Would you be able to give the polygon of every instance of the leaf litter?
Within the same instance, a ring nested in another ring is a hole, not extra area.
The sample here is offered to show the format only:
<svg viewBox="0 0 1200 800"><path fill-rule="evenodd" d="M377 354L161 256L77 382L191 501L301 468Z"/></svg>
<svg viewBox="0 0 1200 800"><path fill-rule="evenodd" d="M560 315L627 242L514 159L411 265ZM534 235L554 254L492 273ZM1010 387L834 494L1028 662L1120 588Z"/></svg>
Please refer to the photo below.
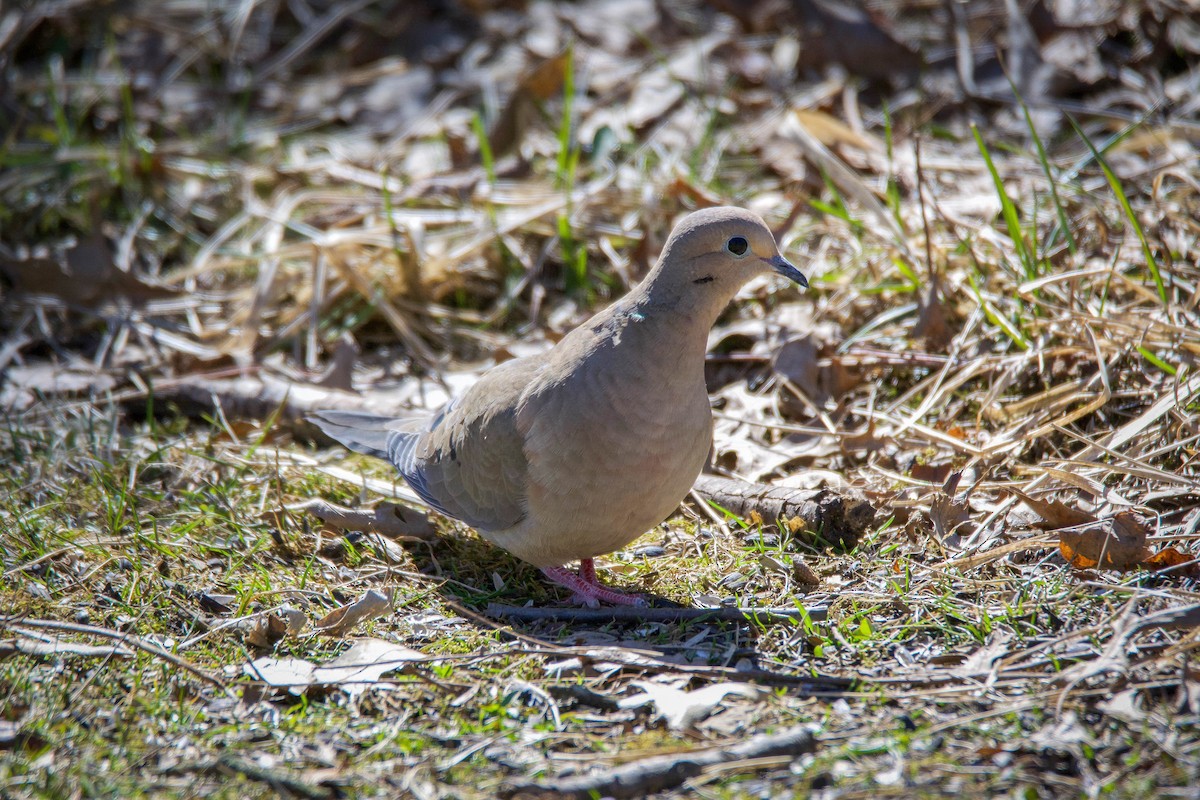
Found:
<svg viewBox="0 0 1200 800"><path fill-rule="evenodd" d="M6 477L2 498L4 742L0 765L17 791L63 797L85 779L112 796L156 792L333 795L495 796L508 791L697 795L940 793L1142 796L1190 791L1195 775L1197 458L1197 159L1195 25L1178 3L880 3L865 11L833 3L660 4L648 2L401 4L103 4L75 1L0 10L0 103L18 110L0 148L0 381ZM644 275L677 215L719 201L763 211L788 255L814 278L804 297L767 282L749 286L713 334L706 374L716 403L716 469L671 522L605 562L618 578L686 607L734 603L723 615L599 621L560 607L532 572L411 504L389 469L335 452L312 453L297 420L314 407L434 409L489 365L550 342ZM309 689L254 694L253 662L280 684ZM338 665L343 636L378 643ZM554 614L488 615L527 601ZM420 663L417 681L384 680L391 670ZM852 519L853 536L828 536L832 519ZM332 606L324 637L301 635ZM786 735L795 721L819 723L817 734ZM618 706L637 696L653 713Z"/></svg>

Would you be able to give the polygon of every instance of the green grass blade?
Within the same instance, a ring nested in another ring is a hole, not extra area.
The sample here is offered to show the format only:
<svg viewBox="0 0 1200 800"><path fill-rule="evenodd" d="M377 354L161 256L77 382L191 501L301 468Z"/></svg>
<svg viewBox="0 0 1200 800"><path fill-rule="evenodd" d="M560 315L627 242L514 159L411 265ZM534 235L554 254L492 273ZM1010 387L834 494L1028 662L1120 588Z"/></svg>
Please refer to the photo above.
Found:
<svg viewBox="0 0 1200 800"><path fill-rule="evenodd" d="M1177 370L1148 349L1139 345L1136 349L1143 358L1164 372L1172 376L1177 376Z"/></svg>
<svg viewBox="0 0 1200 800"><path fill-rule="evenodd" d="M1050 166L1049 159L1042 140L1037 131L1028 107L1025 103L1016 86L1010 78L1009 83L1020 107L1034 143L1038 159L1048 183L1058 223L1058 228L1066 237L1068 249L1072 255L1077 254L1077 244L1056 187L1056 181ZM1053 242L1053 231L1044 250Z"/></svg>
<svg viewBox="0 0 1200 800"><path fill-rule="evenodd" d="M481 161L489 184L494 185L496 181L495 158L487 134L482 117L477 111L472 118L472 127L478 143Z"/></svg>
<svg viewBox="0 0 1200 800"><path fill-rule="evenodd" d="M1007 193L989 150L976 126L972 124L972 132L978 148L985 161L1001 205L1002 213L1008 233L1024 269L1026 279L1038 278L1038 271L1022 230L1015 205Z"/></svg>
<svg viewBox="0 0 1200 800"><path fill-rule="evenodd" d="M1120 181L1108 165L1101 152L1097 149L1072 116L1068 114L1067 119L1088 148L1101 168L1112 191L1122 208L1126 218L1140 242L1145 260L1155 284L1159 296L1164 305L1168 303L1167 294L1160 270L1141 225L1133 211L1125 191Z"/></svg>
<svg viewBox="0 0 1200 800"><path fill-rule="evenodd" d="M971 289L976 301L988 320L994 325L999 328L1022 350L1028 350L1030 346L1030 341L984 298L978 288L975 278L971 275L970 280Z"/></svg>

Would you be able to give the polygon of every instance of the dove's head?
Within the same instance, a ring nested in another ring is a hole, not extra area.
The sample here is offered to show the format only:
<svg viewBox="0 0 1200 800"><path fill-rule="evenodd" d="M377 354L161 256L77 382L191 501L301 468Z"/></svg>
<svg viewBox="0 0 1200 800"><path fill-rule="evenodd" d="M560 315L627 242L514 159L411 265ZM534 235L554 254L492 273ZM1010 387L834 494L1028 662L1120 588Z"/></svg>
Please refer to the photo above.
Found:
<svg viewBox="0 0 1200 800"><path fill-rule="evenodd" d="M742 285L757 275L774 272L805 287L809 284L804 275L780 254L772 233L760 217L751 212L733 207L714 207L691 213L678 223L664 248L658 265L649 279L654 285L650 290L651 295L695 298L696 305L709 305L705 298L711 298L711 304L723 307Z"/></svg>

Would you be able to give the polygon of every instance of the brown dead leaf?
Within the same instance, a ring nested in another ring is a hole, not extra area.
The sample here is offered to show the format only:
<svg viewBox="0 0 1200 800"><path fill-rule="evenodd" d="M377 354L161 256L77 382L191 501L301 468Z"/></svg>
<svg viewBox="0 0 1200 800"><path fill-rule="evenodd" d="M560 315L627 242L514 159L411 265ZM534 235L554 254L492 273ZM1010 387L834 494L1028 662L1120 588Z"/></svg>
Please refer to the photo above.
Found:
<svg viewBox="0 0 1200 800"><path fill-rule="evenodd" d="M794 580L801 584L809 586L818 586L821 582L819 575L797 554L793 556L792 569L792 576Z"/></svg>
<svg viewBox="0 0 1200 800"><path fill-rule="evenodd" d="M1111 518L1059 531L1061 553L1071 566L1080 569L1098 568L1103 569L1129 570L1144 566L1152 553L1146 541L1150 529L1141 517L1133 512L1123 511Z"/></svg>
<svg viewBox="0 0 1200 800"><path fill-rule="evenodd" d="M970 514L969 508L965 502L956 501L952 496L940 491L930 504L929 517L938 541L943 543L952 542L951 536L961 537L968 526Z"/></svg>
<svg viewBox="0 0 1200 800"><path fill-rule="evenodd" d="M918 318L912 332L912 337L922 341L930 352L938 353L945 352L946 347L954 337L954 333L949 326L944 302L941 297L937 281L935 277L931 282L929 292L920 300Z"/></svg>
<svg viewBox="0 0 1200 800"><path fill-rule="evenodd" d="M1042 518L1043 522L1035 526L1045 530L1050 530L1067 527L1087 525L1098 521L1096 517L1069 506L1059 500L1042 500L1033 498L1018 491L1013 491L1016 495Z"/></svg>
<svg viewBox="0 0 1200 800"><path fill-rule="evenodd" d="M0 259L0 275L10 282L16 291L30 295L53 296L69 304L92 307L119 300L136 303L179 296L177 290L148 283L116 266L107 242L102 235L96 234L82 240L66 252L64 262L46 258L37 258L21 261Z"/></svg>
<svg viewBox="0 0 1200 800"><path fill-rule="evenodd" d="M257 619L251 628L246 634L245 641L247 645L262 650L272 649L286 634L287 626L285 621L273 614L268 614Z"/></svg>
<svg viewBox="0 0 1200 800"><path fill-rule="evenodd" d="M496 155L507 153L524 137L524 133L539 117L539 104L561 93L563 88L570 55L566 50L538 63L523 76L506 105L499 114L488 136L490 146Z"/></svg>
<svg viewBox="0 0 1200 800"><path fill-rule="evenodd" d="M1043 519L1035 527L1058 532L1061 553L1071 566L1077 569L1114 569L1124 571L1140 568L1158 571L1182 566L1196 559L1172 546L1154 553L1146 541L1151 529L1141 516L1131 511L1123 511L1108 519L1101 519L1057 500L1039 500L1017 491L1013 492ZM1172 570L1187 577L1200 575L1200 565L1191 564L1187 567Z"/></svg>
<svg viewBox="0 0 1200 800"><path fill-rule="evenodd" d="M1195 563L1196 557L1183 552L1174 547L1167 547L1152 554L1142 565L1148 569L1157 571L1175 567L1172 571L1188 577L1200 577L1200 564Z"/></svg>
<svg viewBox="0 0 1200 800"><path fill-rule="evenodd" d="M948 460L936 462L915 462L908 473L913 479L935 484L943 484L955 470L955 462Z"/></svg>

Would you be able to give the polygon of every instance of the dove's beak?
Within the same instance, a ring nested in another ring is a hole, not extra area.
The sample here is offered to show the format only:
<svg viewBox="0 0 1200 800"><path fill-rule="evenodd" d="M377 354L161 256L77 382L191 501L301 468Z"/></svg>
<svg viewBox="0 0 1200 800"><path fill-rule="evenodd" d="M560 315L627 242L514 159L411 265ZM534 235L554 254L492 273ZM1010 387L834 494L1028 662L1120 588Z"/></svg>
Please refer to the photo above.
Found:
<svg viewBox="0 0 1200 800"><path fill-rule="evenodd" d="M770 265L774 272L796 283L802 287L807 288L809 284L806 278L800 271L800 270L789 262L780 255L777 255L771 258L763 259L766 263Z"/></svg>

